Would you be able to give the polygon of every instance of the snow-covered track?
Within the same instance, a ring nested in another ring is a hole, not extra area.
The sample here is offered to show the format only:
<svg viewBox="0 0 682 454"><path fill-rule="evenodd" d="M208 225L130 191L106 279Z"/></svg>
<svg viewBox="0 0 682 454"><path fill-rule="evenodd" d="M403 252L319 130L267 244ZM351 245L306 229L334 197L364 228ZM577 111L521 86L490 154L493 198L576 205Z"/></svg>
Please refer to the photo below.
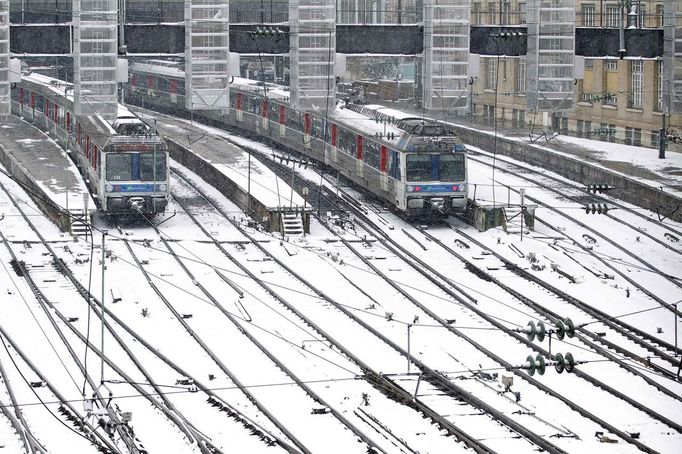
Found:
<svg viewBox="0 0 682 454"><path fill-rule="evenodd" d="M446 293L498 329L550 360L552 356L549 351L528 340L525 335L521 334L516 329L511 329L478 308L472 302L455 292L445 284L446 282L456 288L455 283L405 248L386 233L368 217L364 211L357 208L360 203L349 203L354 198L349 194L345 194L344 199L348 203L347 207L361 220L365 230L376 235L377 240L390 252L403 258L417 273L421 274ZM362 255L357 256L376 273L382 275L387 282L435 320L448 330L465 339L504 367L533 384L537 388L562 401L576 411L637 447L644 452L655 452L657 451L630 434L620 429L594 413L582 407L567 397L532 377L530 377L519 369L452 326L442 318L408 294L384 274ZM581 378L614 396L623 400L638 410L682 433L682 428L679 424L664 416L652 411L638 401L608 384L589 375L576 368L573 373Z"/></svg>
<svg viewBox="0 0 682 454"><path fill-rule="evenodd" d="M503 263L506 269L510 270L521 277L542 287L563 300L571 304L621 335L667 362L676 370L680 365L680 360L675 357L675 346L637 328L618 318L613 317L598 309L565 292L546 281L541 279L489 248L479 241L459 229L454 229L457 233L467 240L488 252ZM603 336L599 336L579 325L576 330L597 342L603 343L616 351L669 378L675 379L676 374L668 368L664 368L639 355L606 340ZM477 266L445 244L429 232L422 230L423 234L432 241L438 244L460 260L472 266ZM556 322L561 319L560 315L528 299L529 303ZM477 267L478 272L486 276L500 285L505 285L481 267ZM681 396L655 384L662 391L677 400L682 400ZM527 299L522 294L517 297ZM639 375L640 371L631 371Z"/></svg>
<svg viewBox="0 0 682 454"><path fill-rule="evenodd" d="M356 355L345 347L342 342L328 333L320 326L301 312L284 298L278 295L277 290L264 282L236 260L225 249L224 253L248 275L255 281L262 285L280 302L333 345L363 370L364 374L363 378L396 401L415 408L438 424L478 453L494 453L495 451L471 434L464 431L425 404L387 377L377 372ZM280 267L353 321L361 326L383 342L404 356L410 357L407 352L358 318L342 305L336 302L332 297L317 289L315 285L307 280L270 253L246 232L242 230L243 234L249 238L258 249L277 263ZM486 411L497 412L466 392L450 383L445 384L441 374L433 370L427 369L433 380L440 383L440 389L452 394L466 402L474 408ZM199 187L194 189L216 208L215 209L232 222L231 218L204 193ZM554 453L564 453L565 451L541 439L538 445ZM218 242L214 240L219 248L224 249ZM520 426L521 431L529 432ZM177 174L181 179L183 175ZM235 227L240 227L234 222Z"/></svg>
<svg viewBox="0 0 682 454"><path fill-rule="evenodd" d="M548 180L563 187L565 192L560 193L578 204L587 199L598 202L603 203L634 216L648 224L664 230L673 234L682 241L682 230L673 225L643 214L640 210L634 209L615 198L589 192L586 187L565 178L555 176L545 170L541 171L530 166L497 154L495 158L498 164L503 163L522 170L523 173L536 175L537 179L524 178L549 191L556 192L556 188L549 184L543 183L539 180ZM682 249L674 247L647 231L644 227L635 225L622 217L607 212L606 216L634 230L665 248L682 255ZM483 164L487 164L484 160L477 159L476 154L492 158L492 153L479 150L475 152L471 151L468 156L470 160ZM577 195L568 194L566 190L570 187ZM518 177L525 178L520 173Z"/></svg>
<svg viewBox="0 0 682 454"><path fill-rule="evenodd" d="M682 288L682 283L679 278L664 272L655 265L644 259L626 247L606 232L601 232L569 214L564 210L551 206L535 197L526 194L526 200L562 217L579 226L592 234L652 272L659 276L666 282L678 288ZM682 317L682 312L637 281L589 248L584 247L578 239L571 237L568 233L560 231L549 222L536 215L536 221L544 224L561 235L570 239L580 246L583 251L591 256L613 271L637 289L657 302L665 309L671 312L676 313L678 317ZM567 199L572 198L564 191L560 191L546 184L540 183L534 178L530 178L521 173L498 167L497 170L532 183L545 190ZM624 223L621 219L612 218L621 225L629 225L637 235L642 235L642 230ZM469 156L470 159L483 165L492 167L492 163ZM669 230L673 228L666 224L658 223L664 228ZM670 250L679 255L679 250L666 246ZM519 192L513 188L508 189L513 192ZM521 168L526 171L526 167Z"/></svg>
<svg viewBox="0 0 682 454"><path fill-rule="evenodd" d="M107 320L102 321L106 327L107 331L115 340L153 388L156 396L160 396L161 402L156 399L111 359L94 346L92 342L76 329L71 320L60 312L56 305L47 298L44 293L49 287L41 288L31 276L31 268L18 260L10 242L0 233L0 237L13 258L19 273L24 277L47 316L82 371L85 369L61 330L60 326L68 327L79 340L122 378L124 383L129 385L178 428L188 441L195 443L201 454L223 454L221 450L174 407L154 380ZM47 252L42 255L51 257L51 272L55 277L44 281L53 283L62 278L71 286L76 299L82 298L101 320L102 305L74 275L41 234L4 186L0 183L0 187L11 200L15 208L29 227L36 235ZM228 414L256 434L261 434L261 438L268 444L278 439L269 435L263 436L263 430L240 414L202 385L201 389L209 395L208 406L219 407ZM56 390L53 386L46 381L55 394L64 404L60 412L76 423L81 429L90 427L92 432L96 431ZM91 378L87 377L97 399L110 416L113 412L113 420L118 421L120 410L114 413ZM124 439L129 453L134 454L144 452L144 448L138 445L139 439L131 433L128 439ZM149 352L161 357L157 349L138 337L137 340L143 344ZM116 421L112 427L118 431L128 430L128 425ZM109 444L104 443L108 448L100 448L105 452L121 452ZM189 376L164 358L170 367L178 371L184 376ZM110 439L95 432L105 443ZM114 317L108 308L104 310L108 317ZM286 449L293 454L301 454L296 449ZM135 334L128 327L124 326L131 336ZM59 321L54 320L50 312L54 312ZM121 320L114 318L120 326ZM280 442L283 447L288 445L284 442Z"/></svg>

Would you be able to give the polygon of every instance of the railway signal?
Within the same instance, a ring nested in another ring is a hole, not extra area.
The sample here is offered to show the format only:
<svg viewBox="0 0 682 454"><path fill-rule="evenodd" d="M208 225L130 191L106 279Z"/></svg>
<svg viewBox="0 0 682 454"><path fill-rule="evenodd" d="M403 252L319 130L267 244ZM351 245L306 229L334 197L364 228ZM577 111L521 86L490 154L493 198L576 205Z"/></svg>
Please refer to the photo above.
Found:
<svg viewBox="0 0 682 454"><path fill-rule="evenodd" d="M610 209L606 204L597 203L597 204L593 203L591 204L586 204L585 206L585 210L586 214L596 214L594 213L603 214L607 214Z"/></svg>
<svg viewBox="0 0 682 454"><path fill-rule="evenodd" d="M600 194L611 190L615 188L609 186L606 184L589 184L591 185L587 185L587 191L593 193L593 194L600 193Z"/></svg>

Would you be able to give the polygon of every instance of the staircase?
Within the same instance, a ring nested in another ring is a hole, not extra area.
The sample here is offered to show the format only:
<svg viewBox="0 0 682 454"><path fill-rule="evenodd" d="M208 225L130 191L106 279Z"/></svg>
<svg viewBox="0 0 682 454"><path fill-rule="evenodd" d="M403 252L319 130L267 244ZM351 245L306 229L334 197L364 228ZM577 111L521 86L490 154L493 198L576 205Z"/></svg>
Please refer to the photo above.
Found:
<svg viewBox="0 0 682 454"><path fill-rule="evenodd" d="M80 209L74 209L69 211L71 218L71 234L75 236L87 238L90 229L88 225L89 221L89 217L84 210Z"/></svg>
<svg viewBox="0 0 682 454"><path fill-rule="evenodd" d="M281 220L282 230L284 235L302 235L304 232L304 228L302 219L299 212L283 212L281 215Z"/></svg>

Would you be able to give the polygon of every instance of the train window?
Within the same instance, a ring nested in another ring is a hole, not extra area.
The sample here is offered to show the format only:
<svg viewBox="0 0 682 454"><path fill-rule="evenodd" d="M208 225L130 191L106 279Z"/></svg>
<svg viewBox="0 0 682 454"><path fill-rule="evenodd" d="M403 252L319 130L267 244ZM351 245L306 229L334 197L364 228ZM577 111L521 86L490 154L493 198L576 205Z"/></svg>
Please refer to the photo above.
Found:
<svg viewBox="0 0 682 454"><path fill-rule="evenodd" d="M303 131L303 123L302 116L300 112L294 109L290 108L287 111L287 125L292 128L298 131Z"/></svg>
<svg viewBox="0 0 682 454"><path fill-rule="evenodd" d="M381 145L375 142L369 140L365 142L363 158L364 162L375 169L379 168L380 155L381 149Z"/></svg>
<svg viewBox="0 0 682 454"><path fill-rule="evenodd" d="M439 180L444 181L450 181L465 180L465 155L459 153L457 154L442 154L434 157L438 158Z"/></svg>
<svg viewBox="0 0 682 454"><path fill-rule="evenodd" d="M429 181L433 180L433 168L431 156L432 155L409 154L408 153L406 161L406 177L408 182L412 182Z"/></svg>
<svg viewBox="0 0 682 454"><path fill-rule="evenodd" d="M389 171L388 172L389 176L397 180L401 180L400 161L400 154L394 150L390 150L389 157L389 163L388 167Z"/></svg>
<svg viewBox="0 0 682 454"><path fill-rule="evenodd" d="M268 118L273 121L277 121L279 118L279 110L280 106L274 102L270 102L269 105L269 113Z"/></svg>
<svg viewBox="0 0 682 454"><path fill-rule="evenodd" d="M132 155L128 153L108 153L106 161L106 176L108 181L126 181L132 179Z"/></svg>
<svg viewBox="0 0 682 454"><path fill-rule="evenodd" d="M139 161L140 180L145 181L161 181L166 179L166 161L164 153L140 153Z"/></svg>
<svg viewBox="0 0 682 454"><path fill-rule="evenodd" d="M342 128L339 128L338 133L338 148L345 153L355 155L357 146L356 140L356 136L352 133Z"/></svg>

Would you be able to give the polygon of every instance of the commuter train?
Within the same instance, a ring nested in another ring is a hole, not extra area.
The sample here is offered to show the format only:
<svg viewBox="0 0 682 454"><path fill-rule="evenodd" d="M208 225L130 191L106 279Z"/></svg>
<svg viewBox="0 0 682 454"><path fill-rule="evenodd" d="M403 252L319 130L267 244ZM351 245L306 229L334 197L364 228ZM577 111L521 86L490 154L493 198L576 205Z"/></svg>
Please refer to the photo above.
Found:
<svg viewBox="0 0 682 454"><path fill-rule="evenodd" d="M168 151L164 141L135 115L122 105L118 105L118 115L115 121L108 121L98 115L78 116L74 114L73 85L22 69L22 80L12 88L12 111L46 132L65 149L72 150L72 158L81 172L90 191L104 213L122 215L136 213L155 214L164 212L168 203L169 193L168 177L169 173Z"/></svg>
<svg viewBox="0 0 682 454"><path fill-rule="evenodd" d="M289 106L289 92L285 87L233 77L230 86L230 108L222 111L194 111L194 119L203 117L212 124L241 131L270 140L328 165L409 217L441 215L464 211L467 205L467 181L466 148L454 132L446 125L379 106L363 106L341 103L326 117L316 113L298 111ZM163 61L134 62L130 66L131 73L126 89L126 102L184 117L188 114L185 108L184 71L179 63Z"/></svg>

